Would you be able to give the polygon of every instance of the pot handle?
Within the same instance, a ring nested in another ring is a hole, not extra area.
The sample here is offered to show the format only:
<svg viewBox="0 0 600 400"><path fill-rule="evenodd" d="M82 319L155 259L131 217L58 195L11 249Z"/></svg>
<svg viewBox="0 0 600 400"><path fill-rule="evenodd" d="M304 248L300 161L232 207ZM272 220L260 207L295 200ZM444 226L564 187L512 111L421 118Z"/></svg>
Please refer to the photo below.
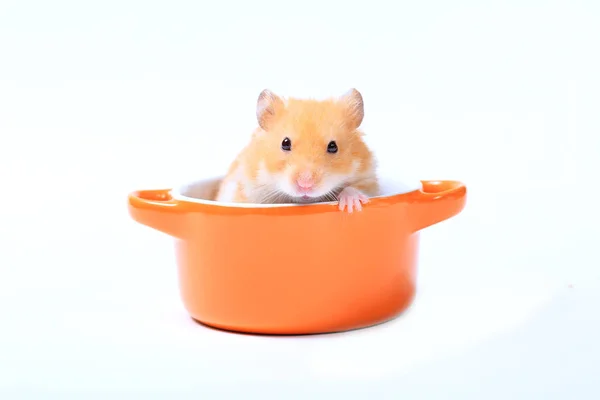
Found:
<svg viewBox="0 0 600 400"><path fill-rule="evenodd" d="M422 181L422 190L417 191L414 202L411 206L410 211L410 215L412 219L412 231L416 232L423 229L448 219L460 213L463 209L466 203L466 187L462 182L456 181Z"/></svg>
<svg viewBox="0 0 600 400"><path fill-rule="evenodd" d="M182 203L172 198L170 193L171 189L162 189L160 190L141 190L130 193L128 197L128 207L130 216L137 222L174 237L183 239L186 213Z"/></svg>

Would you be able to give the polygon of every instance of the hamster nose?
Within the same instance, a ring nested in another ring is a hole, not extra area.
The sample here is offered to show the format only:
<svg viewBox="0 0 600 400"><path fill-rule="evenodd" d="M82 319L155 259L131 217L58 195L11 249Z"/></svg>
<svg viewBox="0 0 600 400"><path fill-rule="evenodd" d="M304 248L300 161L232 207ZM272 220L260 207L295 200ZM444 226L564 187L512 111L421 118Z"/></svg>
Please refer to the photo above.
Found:
<svg viewBox="0 0 600 400"><path fill-rule="evenodd" d="M297 186L301 189L300 190L306 191L311 189L314 185L314 180L311 178L303 177L299 177L296 181Z"/></svg>

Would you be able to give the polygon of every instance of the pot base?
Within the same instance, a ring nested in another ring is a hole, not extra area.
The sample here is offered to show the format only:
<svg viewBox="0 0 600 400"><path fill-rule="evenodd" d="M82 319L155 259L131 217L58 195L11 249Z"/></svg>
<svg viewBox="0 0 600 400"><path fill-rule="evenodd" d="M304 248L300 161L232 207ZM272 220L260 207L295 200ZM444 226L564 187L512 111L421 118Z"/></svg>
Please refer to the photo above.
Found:
<svg viewBox="0 0 600 400"><path fill-rule="evenodd" d="M383 316L379 316L360 323L350 324L338 324L327 326L308 326L304 325L292 326L279 326L275 325L269 326L255 326L210 322L196 316L190 315L191 319L198 324L208 328L231 333L256 335L267 336L293 336L316 335L340 333L370 328L387 323L404 315L410 308L413 302L415 295L415 290L408 294L400 305L399 303L396 312Z"/></svg>

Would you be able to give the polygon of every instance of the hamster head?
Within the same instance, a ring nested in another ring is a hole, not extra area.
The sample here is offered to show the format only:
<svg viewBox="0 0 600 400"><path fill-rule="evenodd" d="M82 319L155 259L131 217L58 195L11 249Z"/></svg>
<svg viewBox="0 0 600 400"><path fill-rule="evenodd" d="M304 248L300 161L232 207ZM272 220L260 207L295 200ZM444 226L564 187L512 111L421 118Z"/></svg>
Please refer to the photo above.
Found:
<svg viewBox="0 0 600 400"><path fill-rule="evenodd" d="M260 128L254 135L260 150L255 154L258 167L255 178L260 189L262 202L299 202L334 201L338 192L354 177L370 165L371 154L362 138L362 134L358 129L362 122L364 114L363 98L355 88L340 97L321 100L291 98L286 100L265 89L258 97L256 114Z"/></svg>

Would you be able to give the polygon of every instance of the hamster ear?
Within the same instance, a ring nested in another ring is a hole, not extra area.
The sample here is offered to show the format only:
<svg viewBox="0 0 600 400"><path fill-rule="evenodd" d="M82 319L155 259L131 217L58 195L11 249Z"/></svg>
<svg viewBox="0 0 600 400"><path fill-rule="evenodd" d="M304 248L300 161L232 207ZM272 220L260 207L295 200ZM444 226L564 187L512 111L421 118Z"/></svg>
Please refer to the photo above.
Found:
<svg viewBox="0 0 600 400"><path fill-rule="evenodd" d="M362 96L360 92L353 88L340 97L340 101L343 103L346 110L346 114L348 123L348 127L353 130L358 128L361 124L363 120L364 116L364 105Z"/></svg>
<svg viewBox="0 0 600 400"><path fill-rule="evenodd" d="M283 106L283 101L275 94L268 89L264 89L260 94L257 100L256 114L259 125L262 129L267 130L270 123L273 119L277 113Z"/></svg>

